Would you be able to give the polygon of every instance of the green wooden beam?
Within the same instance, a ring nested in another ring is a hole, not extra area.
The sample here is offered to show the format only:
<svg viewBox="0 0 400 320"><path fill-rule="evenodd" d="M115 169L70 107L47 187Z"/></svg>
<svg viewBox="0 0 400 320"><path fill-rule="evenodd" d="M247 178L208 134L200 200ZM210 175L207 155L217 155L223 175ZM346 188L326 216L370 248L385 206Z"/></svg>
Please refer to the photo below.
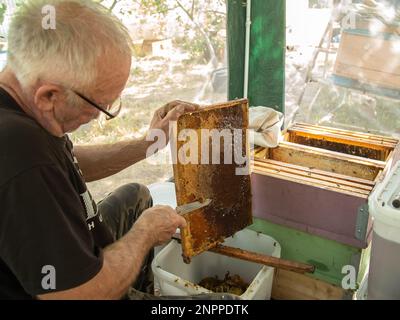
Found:
<svg viewBox="0 0 400 320"><path fill-rule="evenodd" d="M248 96L251 106L267 106L272 107L284 113L285 85L285 56L286 0L252 0L252 18L250 52L249 87L249 92ZM228 33L229 71L229 90L228 95L229 99L242 98L243 94L245 47L246 2L242 0L228 0Z"/></svg>
<svg viewBox="0 0 400 320"><path fill-rule="evenodd" d="M227 0L227 35L228 57L229 62L228 91L228 96L229 100L233 100L237 98L243 98L244 67L245 47L245 32L246 12L246 8L243 0Z"/></svg>
<svg viewBox="0 0 400 320"><path fill-rule="evenodd" d="M251 41L249 87L249 95L252 106L263 106L276 107L277 110L284 111L285 86L285 29L286 21L285 14L286 10L285 5L286 0L276 0L272 1L258 0L252 1L252 20Z"/></svg>
<svg viewBox="0 0 400 320"><path fill-rule="evenodd" d="M249 227L249 229L268 235L275 239L281 246L281 258L285 259L314 265L316 269L314 273L308 275L310 276L338 286L342 286L342 281L345 274L342 273L343 266L352 265L357 271L357 283L360 284L367 270L367 266L370 256L370 247L364 250L346 245L337 242L290 228L272 223L266 220L254 218L254 224Z"/></svg>

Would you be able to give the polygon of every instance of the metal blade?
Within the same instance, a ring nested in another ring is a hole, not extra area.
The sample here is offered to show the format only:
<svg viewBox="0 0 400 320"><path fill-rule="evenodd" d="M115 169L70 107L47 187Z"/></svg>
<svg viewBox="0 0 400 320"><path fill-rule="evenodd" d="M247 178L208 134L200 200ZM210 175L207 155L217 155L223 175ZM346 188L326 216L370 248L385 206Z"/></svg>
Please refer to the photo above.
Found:
<svg viewBox="0 0 400 320"><path fill-rule="evenodd" d="M176 210L178 214L183 215L188 213L199 209L208 206L211 202L213 200L207 199L203 202L200 202L198 201L180 206L177 207Z"/></svg>

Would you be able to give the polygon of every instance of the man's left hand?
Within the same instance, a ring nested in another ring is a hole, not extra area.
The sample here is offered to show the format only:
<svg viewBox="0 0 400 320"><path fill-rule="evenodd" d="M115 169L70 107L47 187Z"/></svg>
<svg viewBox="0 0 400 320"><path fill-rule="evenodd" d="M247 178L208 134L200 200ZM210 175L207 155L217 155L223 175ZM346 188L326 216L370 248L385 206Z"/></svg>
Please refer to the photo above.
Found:
<svg viewBox="0 0 400 320"><path fill-rule="evenodd" d="M151 122L150 126L150 130L155 129L161 129L165 133L166 137L166 144L169 140L169 125L171 121L177 121L180 116L188 112L196 111L199 107L199 105L192 103L187 102L178 100L175 100L165 105L156 111Z"/></svg>

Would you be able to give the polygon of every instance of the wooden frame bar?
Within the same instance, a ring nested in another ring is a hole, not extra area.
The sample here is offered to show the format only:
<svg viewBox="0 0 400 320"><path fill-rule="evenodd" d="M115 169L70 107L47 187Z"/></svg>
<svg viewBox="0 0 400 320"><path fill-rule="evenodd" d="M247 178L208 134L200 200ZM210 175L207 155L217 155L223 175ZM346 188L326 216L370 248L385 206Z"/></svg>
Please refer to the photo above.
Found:
<svg viewBox="0 0 400 320"><path fill-rule="evenodd" d="M273 148L268 150L267 158L273 160L285 163L289 163L311 168L315 168L321 170L374 181L378 175L385 167L385 162L362 158L323 149L300 145L289 142L282 142L277 148Z"/></svg>

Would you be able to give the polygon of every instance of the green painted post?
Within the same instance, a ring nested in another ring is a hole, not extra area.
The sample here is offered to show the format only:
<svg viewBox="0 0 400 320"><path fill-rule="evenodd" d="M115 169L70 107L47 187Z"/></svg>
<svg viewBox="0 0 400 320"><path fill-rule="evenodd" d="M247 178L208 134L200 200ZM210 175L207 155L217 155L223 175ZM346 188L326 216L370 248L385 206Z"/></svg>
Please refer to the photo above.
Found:
<svg viewBox="0 0 400 320"><path fill-rule="evenodd" d="M264 106L273 107L280 111L284 112L285 86L285 56L286 0L252 0L252 16L250 54L249 87L249 94L248 96L251 106ZM245 52L246 3L244 0L228 0L228 38L229 66L230 70L229 75L229 99L233 99L243 97L244 62Z"/></svg>
<svg viewBox="0 0 400 320"><path fill-rule="evenodd" d="M249 86L249 93L250 101L252 106L264 106L273 107L280 111L284 112L285 84L285 56L286 36L285 38L286 20L285 15L286 9L285 5L286 1L282 0L267 1L263 0L254 0L252 3L252 21L250 63Z"/></svg>
<svg viewBox="0 0 400 320"><path fill-rule="evenodd" d="M228 93L228 99L233 100L237 98L243 98L244 68L245 46L245 35L246 9L245 2L242 0L227 0L227 28L228 32L227 35L228 57L229 62Z"/></svg>

